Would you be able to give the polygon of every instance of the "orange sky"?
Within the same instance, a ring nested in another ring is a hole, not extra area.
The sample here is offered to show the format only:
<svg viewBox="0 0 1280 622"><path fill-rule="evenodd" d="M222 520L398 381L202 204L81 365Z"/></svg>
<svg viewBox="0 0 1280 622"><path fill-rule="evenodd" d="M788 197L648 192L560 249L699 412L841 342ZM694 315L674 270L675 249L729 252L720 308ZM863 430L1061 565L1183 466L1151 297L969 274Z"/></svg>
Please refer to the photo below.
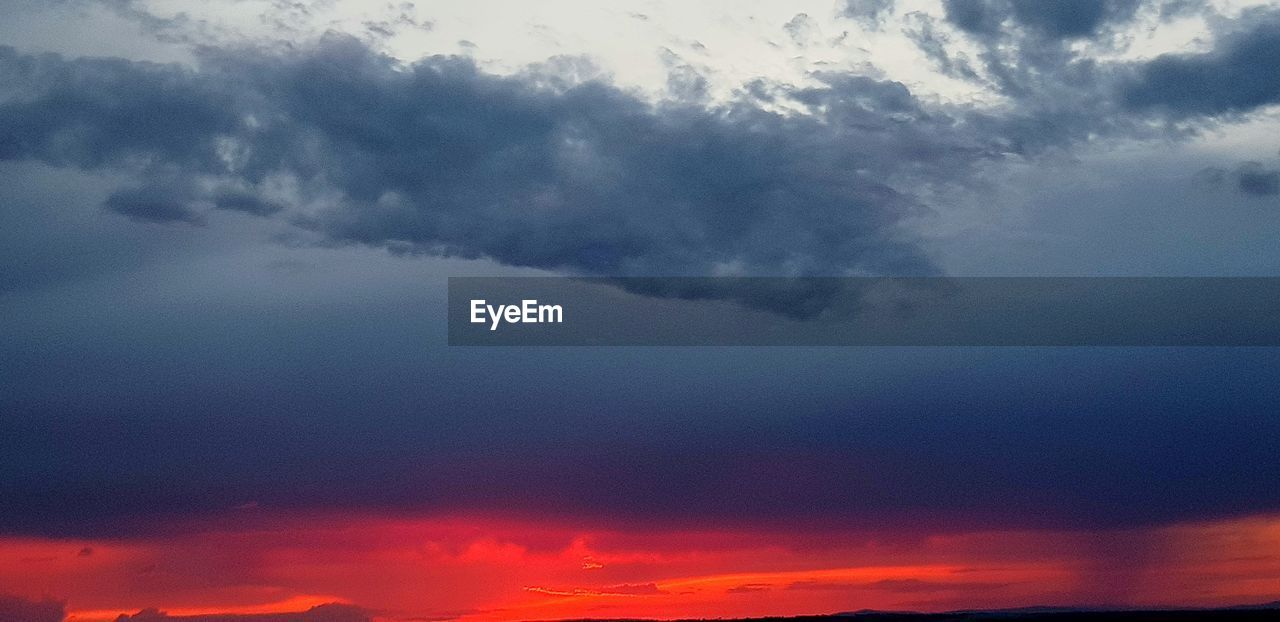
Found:
<svg viewBox="0 0 1280 622"><path fill-rule="evenodd" d="M1151 529L1102 532L1001 531L944 535L746 530L665 531L654 529L610 530L555 523L460 516L409 518L263 515L233 522L234 527L149 539L93 540L0 539L0 591L28 598L51 596L66 600L71 619L90 622L153 607L178 615L299 611L326 602L352 603L375 611L384 619L457 618L480 621L580 617L684 617L819 613L869 608L927 610L1043 604L1214 605L1262 602L1280 598L1280 517L1261 517Z"/></svg>

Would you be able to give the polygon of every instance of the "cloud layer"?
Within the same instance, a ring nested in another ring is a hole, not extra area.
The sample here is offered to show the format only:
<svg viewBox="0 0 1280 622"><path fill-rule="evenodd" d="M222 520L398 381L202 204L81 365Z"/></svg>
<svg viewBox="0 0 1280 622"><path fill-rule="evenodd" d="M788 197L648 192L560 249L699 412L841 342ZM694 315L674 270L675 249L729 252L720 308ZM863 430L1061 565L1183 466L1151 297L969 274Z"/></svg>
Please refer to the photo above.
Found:
<svg viewBox="0 0 1280 622"><path fill-rule="evenodd" d="M897 225L923 207L907 182L946 184L995 148L953 118L924 109L900 83L833 75L828 87L790 93L813 114L785 115L745 103L714 109L679 103L653 105L601 82L567 83L555 75L491 76L459 58L432 58L404 67L357 42L334 36L303 52L278 56L234 51L209 53L200 71L112 60L68 60L0 51L0 69L14 86L3 104L2 157L134 174L138 184L111 195L105 207L138 220L199 223L211 207L269 217L289 206L292 221L335 242L373 244L407 252L490 258L506 264L593 274L704 274L719 273L840 274L874 272L930 273L934 268Z"/></svg>
<svg viewBox="0 0 1280 622"><path fill-rule="evenodd" d="M1134 17L1137 2L1103 1L1053 4L984 0L946 2L946 21L986 45L981 78L970 61L951 55L932 27L915 34L925 51L966 79L991 80L1012 99L1000 110L924 104L899 82L842 74L819 75L820 87L793 87L758 80L731 102L673 101L654 103L602 81L574 79L574 65L551 64L512 76L491 75L459 57L431 57L406 65L337 34L293 51L206 48L196 69L112 59L67 59L0 48L0 158L119 173L135 181L106 198L105 208L141 221L201 224L211 209L282 218L335 244L369 244L403 252L490 259L516 266L601 275L740 274L824 275L937 272L936 267L901 224L931 208L931 199L972 181L974 171L988 164L1101 136L1147 135L1152 120L1191 121L1256 110L1280 99L1280 84L1268 69L1279 63L1280 19L1260 12L1204 54L1163 56L1146 63L1101 65L1075 56L1064 43ZM850 13L877 18L887 4L849 5Z"/></svg>

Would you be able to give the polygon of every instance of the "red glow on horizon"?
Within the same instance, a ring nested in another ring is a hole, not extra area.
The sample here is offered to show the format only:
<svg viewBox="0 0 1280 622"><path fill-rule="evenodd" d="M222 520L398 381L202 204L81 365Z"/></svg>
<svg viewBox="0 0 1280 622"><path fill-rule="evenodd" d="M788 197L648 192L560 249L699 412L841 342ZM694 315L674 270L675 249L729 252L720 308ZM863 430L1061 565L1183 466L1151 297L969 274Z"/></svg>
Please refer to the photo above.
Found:
<svg viewBox="0 0 1280 622"><path fill-rule="evenodd" d="M998 531L947 535L867 533L789 533L741 530L702 531L610 531L547 523L461 516L412 519L276 516L258 525L142 539L92 541L0 538L0 583L6 592L29 598L52 596L66 600L70 619L80 622L112 621L119 615L153 607L177 616L223 613L248 614L299 611L325 603L349 603L378 613L379 619L455 618L474 622L595 617L735 617L821 613L866 609L933 611L1037 605L1167 605L1218 606L1262 602L1280 598L1280 517L1263 517L1151 529L1104 532Z"/></svg>

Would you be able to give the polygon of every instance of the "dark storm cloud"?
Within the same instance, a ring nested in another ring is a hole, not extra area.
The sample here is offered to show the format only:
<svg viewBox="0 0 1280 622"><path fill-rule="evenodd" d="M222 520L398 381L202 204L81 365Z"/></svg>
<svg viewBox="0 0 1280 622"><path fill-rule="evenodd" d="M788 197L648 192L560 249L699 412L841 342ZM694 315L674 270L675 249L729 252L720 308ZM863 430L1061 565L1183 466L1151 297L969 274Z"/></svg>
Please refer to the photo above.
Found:
<svg viewBox="0 0 1280 622"><path fill-rule="evenodd" d="M38 160L49 164L92 170L132 168L141 172L144 180L140 186L123 189L106 200L105 207L140 221L200 223L201 217L192 203L198 177L192 173L209 169L217 164L216 138L234 130L239 122L232 97L219 86L170 67L112 59L85 59L70 63L54 55L29 56L0 45L0 156L0 160Z"/></svg>
<svg viewBox="0 0 1280 622"><path fill-rule="evenodd" d="M6 46L0 46L0 110L0 159L36 158L55 165L96 168L132 162L149 170L209 168L216 159L214 142L218 136L233 133L240 121L232 95L221 82L201 80L174 67L115 59L81 59L70 63L55 55L25 56Z"/></svg>
<svg viewBox="0 0 1280 622"><path fill-rule="evenodd" d="M1213 113L1270 102L1275 19L1200 57L1161 58L1145 66L1106 67L1077 59L1063 42L1132 18L1135 2L1032 4L992 1L947 4L948 20L989 43L978 63L1014 105L994 112L925 105L900 83L847 75L819 73L820 87L755 84L734 102L710 109L693 89L675 89L686 98L654 105L602 81L579 82L554 64L511 77L488 75L463 58L435 57L404 66L352 39L330 36L314 47L288 52L203 48L198 69L114 60L30 56L0 47L0 158L123 173L136 179L104 201L107 208L136 220L200 224L210 209L281 218L319 234L326 243L378 245L399 252L491 259L505 264L592 275L932 273L936 269L900 224L930 207L922 196L944 194L987 162L1067 146L1094 137L1154 133L1147 116L1171 109ZM945 37L924 17L915 40L951 75L978 80L978 66L947 51ZM1201 74L1217 76L1207 87L1171 88ZM799 105L807 114L782 114L763 107L781 102ZM879 14L888 4L849 5Z"/></svg>
<svg viewBox="0 0 1280 622"><path fill-rule="evenodd" d="M1248 112L1263 106L1280 103L1280 72L1275 69L1280 63L1280 14L1263 14L1248 28L1226 36L1212 51L1200 54L1174 54L1161 56L1138 68L1122 87L1121 94L1123 104L1132 110L1158 110L1176 118Z"/></svg>
<svg viewBox="0 0 1280 622"><path fill-rule="evenodd" d="M949 75L983 83L1023 102L1023 107L1073 107L1082 112L1109 104L1113 97L1109 92L1112 66L1081 57L1074 45L1084 39L1100 47L1116 46L1124 39L1117 34L1132 22L1143 6L1142 0L1076 0L1061 2L1046 2L1031 0L944 0L945 21L958 33L979 44L983 48L973 66L985 69L981 79L975 71L962 71L967 65L952 69L945 62L951 53L945 47L938 49L939 36L921 33L914 36L921 47Z"/></svg>
<svg viewBox="0 0 1280 622"><path fill-rule="evenodd" d="M943 73L997 90L1019 102L1013 116L1033 113L1043 115L1046 108L1056 110L1043 125L1060 125L1063 110L1085 113L1091 111L1094 120L1108 117L1098 107L1107 108L1110 100L1108 67L1079 56L1073 44L1086 38L1098 45L1110 45L1117 37L1116 33L1136 16L1142 3L1137 0L1075 0L1067 2L1051 2L1012 0L944 0L944 19L938 20L923 14L913 14L914 24L906 32ZM982 48L976 58L971 59L949 46L949 34L970 39Z"/></svg>
<svg viewBox="0 0 1280 622"><path fill-rule="evenodd" d="M302 128L314 129L324 143L322 169L346 195L349 207L324 213L308 224L338 240L398 245L412 251L493 258L506 264L606 274L691 272L708 273L720 266L769 272L840 272L850 270L929 270L927 263L911 245L895 238L895 223L918 207L912 198L880 182L899 165L885 141L866 131L804 118L788 118L747 107L721 112L679 107L658 111L611 87L593 82L553 93L533 89L524 81L486 77L465 61L437 58L402 72L350 42L335 42L320 50L317 56L251 74L270 75L280 87L269 94ZM883 132L890 111L859 107L854 113ZM920 166L945 165L939 159Z"/></svg>
<svg viewBox="0 0 1280 622"><path fill-rule="evenodd" d="M655 107L602 82L567 83L557 74L492 77L460 58L432 58L404 67L350 39L330 37L313 50L282 56L251 52L209 51L200 70L113 60L72 60L0 50L0 72L10 86L0 106L0 158L36 159L56 165L129 172L140 181L107 200L106 207L139 220L198 222L207 208L230 209L264 216L280 212L285 199L304 204L337 194L337 205L292 216L294 222L338 242L384 246L403 252L491 258L503 263L589 274L706 274L721 270L777 274L841 274L853 272L932 272L931 264L897 226L903 218L924 208L912 191L924 185L955 182L978 160L999 153L987 138L964 128L963 121L923 107L898 83L839 76L826 77L827 86L790 93L813 111L808 115L782 115L742 102L718 110L676 102ZM297 190L291 197L272 196L272 183L283 178Z"/></svg>
<svg viewBox="0 0 1280 622"><path fill-rule="evenodd" d="M1040 0L1011 0L1012 14L1019 23L1035 29L1050 38L1073 38L1091 36L1105 23L1125 21L1133 16L1139 4L1139 0L1058 0L1051 2Z"/></svg>
<svg viewBox="0 0 1280 622"><path fill-rule="evenodd" d="M1177 3L1089 0L1074 2L1038 2L1014 0L946 0L944 21L915 13L906 33L943 73L999 91L1011 101L1010 106L996 115L973 114L970 119L991 135L1004 139L1011 152L1022 153L1070 145L1100 137L1140 138L1158 136L1185 137L1213 123L1247 114L1280 101L1280 79L1271 68L1280 64L1280 12L1267 8L1251 9L1235 20L1214 19L1215 45L1209 52L1193 54L1167 54L1150 61L1103 62L1082 54L1074 43L1082 38L1104 48L1124 49L1123 29L1141 15L1151 19L1165 19L1186 13L1187 8ZM950 45L954 36L967 36L981 47L974 59Z"/></svg>
<svg viewBox="0 0 1280 622"><path fill-rule="evenodd" d="M962 31L985 37L993 37L999 33L1005 14L986 0L944 0L943 3L946 19Z"/></svg>
<svg viewBox="0 0 1280 622"><path fill-rule="evenodd" d="M962 31L984 38L994 38L1010 29L1019 27L1031 30L1040 36L1051 39L1066 39L1088 37L1096 34L1104 24L1124 21L1132 17L1140 4L1140 0L1057 0L1050 2L1039 0L943 0L946 19Z"/></svg>

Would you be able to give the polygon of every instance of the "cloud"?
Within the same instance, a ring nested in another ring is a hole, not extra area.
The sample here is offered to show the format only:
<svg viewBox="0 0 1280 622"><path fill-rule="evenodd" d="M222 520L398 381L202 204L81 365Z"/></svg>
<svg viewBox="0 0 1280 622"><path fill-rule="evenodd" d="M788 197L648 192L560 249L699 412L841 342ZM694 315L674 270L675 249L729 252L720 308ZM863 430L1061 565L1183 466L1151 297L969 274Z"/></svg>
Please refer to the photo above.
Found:
<svg viewBox="0 0 1280 622"><path fill-rule="evenodd" d="M860 22L868 28L877 28L886 16L892 12L895 4L894 0L845 0L843 14Z"/></svg>
<svg viewBox="0 0 1280 622"><path fill-rule="evenodd" d="M0 159L38 159L55 165L94 168L131 163L144 170L192 169L207 170L216 164L215 138L234 132L240 121L232 92L216 82L203 80L179 67L114 59L80 59L71 63L55 55L24 55L7 46L0 46L0 75L6 84L0 121Z"/></svg>
<svg viewBox="0 0 1280 622"><path fill-rule="evenodd" d="M1247 162L1238 167L1235 173L1237 187L1240 192L1246 195L1259 197L1274 196L1280 193L1280 170L1266 168L1260 162Z"/></svg>
<svg viewBox="0 0 1280 622"><path fill-rule="evenodd" d="M902 83L841 73L816 73L817 87L758 83L735 100L711 106L693 89L674 89L677 99L655 104L601 80L566 58L507 77L485 73L464 57L432 57L405 65L353 38L334 35L290 51L203 47L197 68L106 59L67 59L0 48L0 74L9 86L0 98L0 160L36 160L56 166L117 173L134 180L105 199L104 207L135 220L200 225L213 210L284 220L310 232L320 244L380 246L398 253L490 259L503 264L585 275L781 275L934 274L939 269L904 225L992 162L1066 146L1098 136L1140 136L1160 131L1145 122L1151 111L1180 105L1159 94L1170 63L1223 63L1263 81L1273 26L1262 26L1198 60L1179 57L1131 67L1080 62L1062 41L1131 19L1134 2L1076 2L1053 7L993 0L946 4L947 21L988 41L981 72L966 58L949 53L945 35L923 16L913 38L950 74L967 79L989 79L1014 100L1007 108L986 110L923 103ZM880 2L847 7L877 14L891 7ZM1111 78L1119 73L1130 77L1117 92ZM779 102L802 112L777 112Z"/></svg>
<svg viewBox="0 0 1280 622"><path fill-rule="evenodd" d="M985 37L993 37L998 34L1005 15L986 0L942 0L946 19L951 23L964 32Z"/></svg>
<svg viewBox="0 0 1280 622"><path fill-rule="evenodd" d="M1013 0L944 0L942 21L921 13L914 14L907 34L943 74L972 82L1000 93L1014 101L1008 116L1036 116L1040 126L1051 127L1086 112L1089 119L1076 119L1069 126L1073 132L1089 133L1119 125L1110 89L1111 74L1120 64L1100 62L1082 53L1078 42L1086 39L1095 47L1120 47L1125 39L1118 34L1138 15L1141 3L1136 0L1083 0L1063 2L1048 2ZM952 35L968 39L980 48L974 60L951 44ZM1064 134L1055 131L1055 140Z"/></svg>
<svg viewBox="0 0 1280 622"><path fill-rule="evenodd" d="M1104 24L1122 22L1132 18L1139 4L1140 0L1060 0L1053 2L1044 2L1040 0L1011 0L1012 14L1015 20L1024 25L1035 29L1046 37L1058 39L1086 37L1096 34Z"/></svg>
<svg viewBox="0 0 1280 622"><path fill-rule="evenodd" d="M65 617L65 606L63 602L50 599L46 599L38 601L0 594L0 621L7 622L62 622Z"/></svg>
<svg viewBox="0 0 1280 622"><path fill-rule="evenodd" d="M203 216L190 206L190 199L184 192L184 183L180 182L174 185L150 184L146 186L126 189L116 192L105 200L104 207L135 220L161 223L172 222L185 222L191 224L201 224L204 220Z"/></svg>
<svg viewBox="0 0 1280 622"><path fill-rule="evenodd" d="M959 582L933 581L909 578L907 579L886 579L870 582L826 581L805 580L793 582L787 586L787 590L843 591L876 590L897 593L929 593L955 591L989 592L1006 586L1006 583L983 582Z"/></svg>
<svg viewBox="0 0 1280 622"><path fill-rule="evenodd" d="M963 53L955 53L950 50L950 37L937 26L938 21L927 15L920 13L914 13L909 16L909 27L902 32L934 63L936 68L945 75L971 81L978 82L982 80L973 68L967 55Z"/></svg>
<svg viewBox="0 0 1280 622"><path fill-rule="evenodd" d="M343 604L328 604L316 606L304 612L261 614L220 614L216 613L184 616L173 616L155 609L148 609L132 615L122 615L117 618L117 622L372 622L373 616L370 612L355 606Z"/></svg>
<svg viewBox="0 0 1280 622"><path fill-rule="evenodd" d="M490 258L502 263L585 274L842 274L876 272L933 273L932 264L900 227L901 220L926 208L914 192L921 184L954 182L991 148L945 114L924 109L901 83L833 76L826 86L792 92L812 113L786 116L743 102L714 109L676 102L654 106L603 82L565 82L562 75L534 72L513 77L487 75L463 58L435 57L404 67L353 39L331 36L311 50L279 56L245 51L207 51L201 70L113 60L69 60L0 50L0 69L16 91L0 104L0 156L92 170L125 171L140 181L106 200L105 207L141 221L198 223L209 209L229 209L266 217L288 211L284 217L337 243L368 244L410 253Z"/></svg>
<svg viewBox="0 0 1280 622"><path fill-rule="evenodd" d="M1228 35L1212 51L1200 54L1174 54L1161 56L1137 68L1121 88L1121 102L1131 110L1154 110L1179 118L1249 112L1263 106L1280 103L1280 73L1273 68L1280 65L1280 14L1266 14L1250 27Z"/></svg>
<svg viewBox="0 0 1280 622"><path fill-rule="evenodd" d="M1052 2L1037 0L943 0L946 19L962 31L983 38L995 38L1012 31L1005 23L1025 29L1047 39L1056 40L1090 37L1097 34L1104 25L1124 22L1133 17L1141 0L1059 0Z"/></svg>
<svg viewBox="0 0 1280 622"><path fill-rule="evenodd" d="M1195 177L1199 181L1213 187L1222 187L1228 185L1242 195L1253 197L1268 197L1280 194L1280 170L1270 168L1258 161L1245 161L1232 170L1221 167L1207 167L1197 172Z"/></svg>
<svg viewBox="0 0 1280 622"><path fill-rule="evenodd" d="M643 584L624 584L609 586L585 588L580 587L570 588L552 588L536 586L528 586L523 589L528 592L558 596L650 596L668 594L653 583L645 583Z"/></svg>
<svg viewBox="0 0 1280 622"><path fill-rule="evenodd" d="M792 41L798 45L804 46L817 37L818 33L818 27L814 19L804 13L797 14L783 26L783 30L787 32Z"/></svg>
<svg viewBox="0 0 1280 622"><path fill-rule="evenodd" d="M1141 136L1141 122L1155 119L1196 120L1249 112L1280 101L1280 80L1270 68L1280 62L1280 10L1257 6L1230 20L1203 6L1217 35L1214 48L1204 53L1162 55L1154 59L1134 62L1101 61L1076 43L1085 39L1095 48L1124 51L1131 42L1124 29L1145 19L1166 20L1191 10L1179 2L1144 2L1140 0L1079 0L1068 2L1043 2L1035 0L944 0L944 20L951 28L940 28L936 19L917 13L907 34L943 74L991 87L1016 101L1010 117L1032 114L1046 125L1056 125L1078 113L1089 113L1093 121L1067 124L1077 133L1132 135ZM966 36L981 47L976 63L950 45L948 31Z"/></svg>
<svg viewBox="0 0 1280 622"><path fill-rule="evenodd" d="M1042 149L1065 148L1100 138L1140 139L1160 136L1182 138L1226 117L1237 118L1280 101L1280 80L1270 68L1280 63L1280 11L1266 7L1249 9L1233 20L1217 15L1210 22L1217 35L1212 51L1192 54L1168 54L1142 61L1103 61L1076 43L1086 38L1094 48L1124 51L1130 43L1124 29L1140 18L1161 20L1187 11L1176 3L1145 3L1134 0L1082 0L1078 2L1038 2L1018 0L946 0L943 20L913 13L906 34L942 73L995 90L1008 98L1008 107L988 113L988 131L1006 141L1015 153L1035 153ZM968 36L981 50L973 59L952 43L952 35Z"/></svg>

